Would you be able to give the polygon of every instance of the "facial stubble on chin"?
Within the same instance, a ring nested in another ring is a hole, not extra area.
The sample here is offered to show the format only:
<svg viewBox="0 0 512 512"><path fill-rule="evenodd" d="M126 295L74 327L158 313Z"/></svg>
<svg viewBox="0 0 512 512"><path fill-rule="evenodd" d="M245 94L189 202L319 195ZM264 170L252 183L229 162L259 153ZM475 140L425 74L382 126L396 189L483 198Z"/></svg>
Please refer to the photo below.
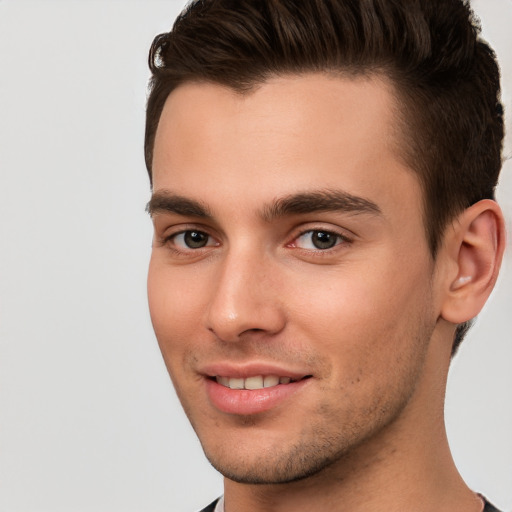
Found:
<svg viewBox="0 0 512 512"><path fill-rule="evenodd" d="M332 430L331 425L339 425L341 419L325 406L320 406L315 413L322 417L321 421L311 422L305 426L297 440L285 446L272 446L259 450L259 455L249 459L241 453L237 454L236 444L229 447L234 451L228 457L203 443L205 454L212 466L225 477L235 482L246 484L270 485L291 483L319 476L337 466L344 467L343 471L338 472L338 478L342 478L345 471L350 472L354 453L373 436L395 420L406 405L410 397L405 392L395 404L375 402L363 417L359 417L359 422L347 421L337 429ZM257 426L257 419L249 417L239 418L240 423L250 437L250 429Z"/></svg>
<svg viewBox="0 0 512 512"><path fill-rule="evenodd" d="M282 453L273 449L263 450L261 455L257 459L250 462L242 457L234 463L226 464L221 458L210 454L205 448L205 455L214 468L226 478L238 483L257 485L271 485L291 483L313 477L321 472L343 457L344 453L335 453L336 438L319 434L317 440L313 445L299 442L291 445ZM254 421L248 419L248 423Z"/></svg>

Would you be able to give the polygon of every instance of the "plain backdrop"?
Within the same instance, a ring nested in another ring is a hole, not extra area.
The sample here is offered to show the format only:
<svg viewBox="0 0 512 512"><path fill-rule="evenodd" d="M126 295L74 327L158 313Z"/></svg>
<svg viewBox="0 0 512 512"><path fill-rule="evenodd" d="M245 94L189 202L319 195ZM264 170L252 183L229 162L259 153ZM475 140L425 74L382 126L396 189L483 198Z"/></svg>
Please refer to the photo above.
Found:
<svg viewBox="0 0 512 512"><path fill-rule="evenodd" d="M172 1L0 0L0 512L81 512L197 511L222 492L222 480L205 460L172 389L153 334L147 309L145 282L151 239L151 223L144 210L150 191L143 160L143 139L148 50L154 35L169 29L183 2ZM455 458L466 481L505 510L512 510L512 252L510 245L498 287L452 365L447 398L447 424ZM481 17L485 36L493 44L499 56L504 77L504 97L509 113L506 155L512 156L512 40L511 36L512 4L511 0L475 0L474 7ZM512 223L512 161L506 162L498 195L510 227Z"/></svg>

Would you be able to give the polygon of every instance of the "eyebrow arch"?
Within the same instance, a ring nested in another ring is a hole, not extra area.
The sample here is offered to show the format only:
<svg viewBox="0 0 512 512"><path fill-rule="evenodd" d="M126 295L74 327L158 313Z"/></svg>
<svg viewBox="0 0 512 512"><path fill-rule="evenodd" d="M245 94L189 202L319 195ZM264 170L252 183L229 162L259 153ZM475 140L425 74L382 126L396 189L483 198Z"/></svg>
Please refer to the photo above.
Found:
<svg viewBox="0 0 512 512"><path fill-rule="evenodd" d="M262 210L261 216L267 223L279 217L317 212L323 212L340 211L355 214L359 214L382 215L381 209L373 202L367 199L350 194L344 191L327 189L316 191L293 194L276 200Z"/></svg>
<svg viewBox="0 0 512 512"><path fill-rule="evenodd" d="M162 190L153 194L146 206L146 210L150 216L160 213L173 213L179 215L196 217L204 219L212 219L212 215L208 208L203 204L195 200L171 193L167 190Z"/></svg>

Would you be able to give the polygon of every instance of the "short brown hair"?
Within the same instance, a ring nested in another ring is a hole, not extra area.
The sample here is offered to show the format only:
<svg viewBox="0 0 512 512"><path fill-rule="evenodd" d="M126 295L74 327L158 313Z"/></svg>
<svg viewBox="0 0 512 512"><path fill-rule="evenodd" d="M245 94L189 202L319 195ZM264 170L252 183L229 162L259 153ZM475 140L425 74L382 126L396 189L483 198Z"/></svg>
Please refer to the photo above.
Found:
<svg viewBox="0 0 512 512"><path fill-rule="evenodd" d="M271 76L312 72L336 73L350 76L379 74L387 76L395 86L403 136L403 156L410 167L417 172L424 194L424 211L426 234L432 256L436 255L443 232L448 222L464 209L484 198L493 199L500 169L503 135L503 110L500 100L499 71L494 52L480 37L480 27L466 0L198 0L191 3L177 19L171 31L157 36L153 42L149 57L152 75L147 106L145 145L145 157L150 179L155 135L162 109L169 94L180 84L192 81L214 82L244 93ZM459 327L454 348L468 328L465 324Z"/></svg>

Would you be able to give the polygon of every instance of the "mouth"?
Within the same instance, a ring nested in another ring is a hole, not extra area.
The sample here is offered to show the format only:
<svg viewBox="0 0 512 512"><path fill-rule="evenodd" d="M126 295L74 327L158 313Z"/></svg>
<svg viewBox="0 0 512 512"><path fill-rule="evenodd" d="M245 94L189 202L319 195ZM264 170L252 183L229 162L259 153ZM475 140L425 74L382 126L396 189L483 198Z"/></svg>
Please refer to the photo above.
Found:
<svg viewBox="0 0 512 512"><path fill-rule="evenodd" d="M290 365L261 361L247 361L239 364L226 361L216 361L200 367L198 373L203 377L204 389L208 402L213 408L222 413L243 416L257 414L272 410L289 411L297 400L308 399L314 387L315 375L304 368L297 368Z"/></svg>
<svg viewBox="0 0 512 512"><path fill-rule="evenodd" d="M286 385L311 378L311 374L300 378L293 378L289 376L267 375L256 375L244 378L240 377L216 376L210 377L210 379L215 381L222 386L223 386L232 390L259 390L273 387L281 385Z"/></svg>
<svg viewBox="0 0 512 512"><path fill-rule="evenodd" d="M220 369L205 377L206 392L211 404L219 411L233 415L251 415L261 413L287 404L291 404L294 396L304 392L308 388L313 376L296 374L292 375L279 372L274 373L276 369L271 370L267 373L261 373L256 369L252 371L234 371L230 372L228 368Z"/></svg>

